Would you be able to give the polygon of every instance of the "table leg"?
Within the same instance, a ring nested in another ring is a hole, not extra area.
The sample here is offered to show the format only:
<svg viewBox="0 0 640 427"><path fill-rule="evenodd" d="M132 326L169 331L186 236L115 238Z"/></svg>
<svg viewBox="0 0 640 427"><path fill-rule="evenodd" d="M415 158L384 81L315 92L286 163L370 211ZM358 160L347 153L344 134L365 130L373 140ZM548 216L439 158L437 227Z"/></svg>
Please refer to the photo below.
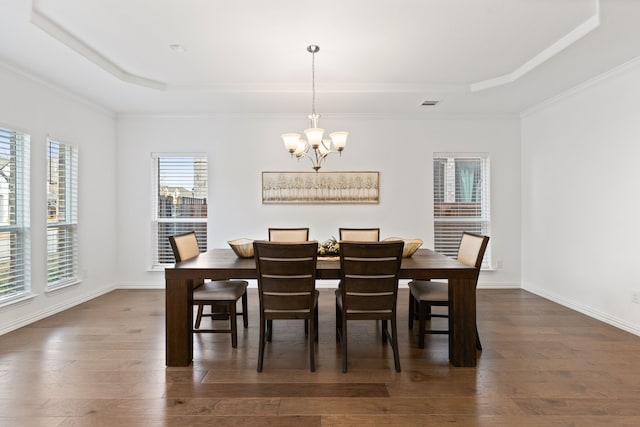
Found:
<svg viewBox="0 0 640 427"><path fill-rule="evenodd" d="M193 318L193 281L189 280L171 279L166 273L166 366L186 366L190 365L193 359L193 334L192 330Z"/></svg>
<svg viewBox="0 0 640 427"><path fill-rule="evenodd" d="M472 367L476 366L476 297L475 280L471 279L450 279L448 288L449 296L449 355L450 363L455 366L468 367Z"/></svg>

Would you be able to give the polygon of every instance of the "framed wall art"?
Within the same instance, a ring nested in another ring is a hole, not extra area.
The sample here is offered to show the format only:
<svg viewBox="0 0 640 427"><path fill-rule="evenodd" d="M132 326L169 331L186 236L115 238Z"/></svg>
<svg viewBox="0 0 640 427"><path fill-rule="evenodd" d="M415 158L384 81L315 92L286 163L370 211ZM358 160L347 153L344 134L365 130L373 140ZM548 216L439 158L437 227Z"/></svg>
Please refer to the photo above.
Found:
<svg viewBox="0 0 640 427"><path fill-rule="evenodd" d="M374 171L322 172L292 172L264 171L262 175L262 204L379 204L379 172Z"/></svg>

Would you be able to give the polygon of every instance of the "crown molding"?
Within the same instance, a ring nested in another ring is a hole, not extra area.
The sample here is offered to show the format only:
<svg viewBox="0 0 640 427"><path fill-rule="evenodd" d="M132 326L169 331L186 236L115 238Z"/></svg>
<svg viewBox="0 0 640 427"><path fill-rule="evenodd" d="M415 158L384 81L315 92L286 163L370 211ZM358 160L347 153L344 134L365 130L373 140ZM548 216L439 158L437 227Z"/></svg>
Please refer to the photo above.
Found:
<svg viewBox="0 0 640 427"><path fill-rule="evenodd" d="M569 98L600 83L623 73L634 67L640 65L640 56L613 68L597 76L564 91L535 105L527 109L520 113L520 118L523 119L540 111L556 103Z"/></svg>
<svg viewBox="0 0 640 427"><path fill-rule="evenodd" d="M42 78L36 76L8 63L0 61L0 67L9 71L21 77L43 86L62 95L88 107L96 111L112 118L116 118L116 112L103 106L80 95Z"/></svg>
<svg viewBox="0 0 640 427"><path fill-rule="evenodd" d="M36 8L32 8L30 21L36 26L68 47L72 49L101 68L105 71L122 81L158 90L165 90L167 86L166 83L135 75L130 73L102 54L35 9Z"/></svg>
<svg viewBox="0 0 640 427"><path fill-rule="evenodd" d="M600 26L600 5L599 0L596 0L596 13L586 21L546 48L529 60L512 72L501 76L474 83L470 85L471 92L477 92L514 82L531 71L544 63Z"/></svg>

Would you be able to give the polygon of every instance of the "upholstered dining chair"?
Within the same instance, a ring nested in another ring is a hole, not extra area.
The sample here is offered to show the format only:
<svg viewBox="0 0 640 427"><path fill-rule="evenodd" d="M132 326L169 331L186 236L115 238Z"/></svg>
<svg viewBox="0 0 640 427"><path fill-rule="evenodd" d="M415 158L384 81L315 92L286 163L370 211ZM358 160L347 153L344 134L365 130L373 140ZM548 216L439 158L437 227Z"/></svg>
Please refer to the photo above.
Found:
<svg viewBox="0 0 640 427"><path fill-rule="evenodd" d="M268 241L281 242L301 242L309 240L309 228L268 228L269 237Z"/></svg>
<svg viewBox="0 0 640 427"><path fill-rule="evenodd" d="M380 228L339 228L339 240L355 241L364 242L378 242L380 239Z"/></svg>
<svg viewBox="0 0 640 427"><path fill-rule="evenodd" d="M197 317L193 329L194 333L208 332L213 333L231 333L232 347L237 347L237 315L242 315L244 328L248 328L248 307L246 290L249 282L238 280L215 281L205 280L201 283L195 285L193 292L193 304L198 307ZM176 262L181 262L194 258L200 254L199 247L195 231L169 236L171 246ZM230 324L228 329L200 329L202 317L209 317L213 319L228 319ZM242 312L237 312L236 306L238 299L242 299ZM209 305L211 309L211 314L204 314L204 305ZM223 309L221 313L215 311L214 309Z"/></svg>
<svg viewBox="0 0 640 427"><path fill-rule="evenodd" d="M379 242L357 242L341 241L340 246L341 279L340 286L336 291L336 337L342 343L343 372L347 372L348 362L347 352L348 332L347 325L349 320L382 320L382 336L383 342L390 341L393 350L395 369L397 373L401 371L398 347L396 313L398 282L398 276L402 259L403 241ZM391 321L391 334L387 328L387 321Z"/></svg>
<svg viewBox="0 0 640 427"><path fill-rule="evenodd" d="M254 241L254 255L256 263L260 308L260 318L259 349L257 371L261 372L263 367L264 351L269 334L267 329L273 320L290 319L303 319L309 323L310 335L316 337L318 293L315 288L317 255L317 241L293 243ZM309 366L311 372L315 371L315 346L316 338L309 337Z"/></svg>
<svg viewBox="0 0 640 427"><path fill-rule="evenodd" d="M448 286L447 282L412 280L408 285L410 290L409 295L409 330L413 330L413 325L417 314L419 329L419 348L424 348L424 334L449 334L449 330L426 330L425 322L433 317L449 318L448 309L446 314L436 314L431 311L432 306L448 307L449 303ZM469 266L475 267L475 273L474 278L476 287L483 258L489 241L489 237L466 232L463 232L459 246L457 260ZM476 346L479 351L483 349L476 326Z"/></svg>

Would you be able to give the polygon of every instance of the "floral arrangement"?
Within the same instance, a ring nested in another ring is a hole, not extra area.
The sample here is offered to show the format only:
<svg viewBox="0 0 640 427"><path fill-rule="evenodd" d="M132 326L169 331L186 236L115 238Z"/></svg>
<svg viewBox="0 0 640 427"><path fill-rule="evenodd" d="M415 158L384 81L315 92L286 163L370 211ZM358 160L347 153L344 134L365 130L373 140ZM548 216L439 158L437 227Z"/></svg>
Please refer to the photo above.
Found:
<svg viewBox="0 0 640 427"><path fill-rule="evenodd" d="M318 250L318 255L323 256L339 256L339 244L333 235L331 238L323 242L319 243Z"/></svg>

